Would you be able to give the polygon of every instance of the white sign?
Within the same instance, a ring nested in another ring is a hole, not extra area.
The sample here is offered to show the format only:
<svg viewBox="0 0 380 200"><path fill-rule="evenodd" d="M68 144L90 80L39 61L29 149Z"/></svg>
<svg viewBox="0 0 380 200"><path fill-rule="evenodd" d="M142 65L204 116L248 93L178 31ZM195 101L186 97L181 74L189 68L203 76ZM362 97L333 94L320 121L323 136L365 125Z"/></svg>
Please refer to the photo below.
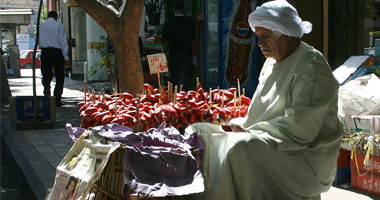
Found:
<svg viewBox="0 0 380 200"><path fill-rule="evenodd" d="M17 34L16 37L16 39L18 42L23 41L29 41L29 35L27 34Z"/></svg>
<svg viewBox="0 0 380 200"><path fill-rule="evenodd" d="M157 54L149 55L147 57L149 65L150 73L151 74L153 74L163 72L168 72L168 69L166 57L164 53L159 53L161 54Z"/></svg>

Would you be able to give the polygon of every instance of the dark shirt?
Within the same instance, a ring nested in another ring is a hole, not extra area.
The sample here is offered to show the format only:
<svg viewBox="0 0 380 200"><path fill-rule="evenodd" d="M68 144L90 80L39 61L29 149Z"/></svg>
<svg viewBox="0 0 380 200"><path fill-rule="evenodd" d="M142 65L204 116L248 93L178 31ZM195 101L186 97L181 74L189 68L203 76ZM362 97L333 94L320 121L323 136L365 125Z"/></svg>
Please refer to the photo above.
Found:
<svg viewBox="0 0 380 200"><path fill-rule="evenodd" d="M176 52L185 51L191 53L192 53L192 43L194 39L194 34L195 26L193 21L190 17L184 16L175 16L168 20L164 27L163 32L163 39L168 40L169 42L169 51L172 52Z"/></svg>

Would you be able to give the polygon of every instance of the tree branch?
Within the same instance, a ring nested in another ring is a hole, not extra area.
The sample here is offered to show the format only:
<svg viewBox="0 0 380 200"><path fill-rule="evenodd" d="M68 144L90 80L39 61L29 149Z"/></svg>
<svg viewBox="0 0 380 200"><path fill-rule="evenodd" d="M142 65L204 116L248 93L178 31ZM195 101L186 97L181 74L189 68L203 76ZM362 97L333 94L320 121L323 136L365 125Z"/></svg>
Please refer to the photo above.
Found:
<svg viewBox="0 0 380 200"><path fill-rule="evenodd" d="M83 9L107 32L110 32L114 26L115 28L119 22L118 17L119 19L120 12L110 5L106 5L98 0L75 0L82 9Z"/></svg>
<svg viewBox="0 0 380 200"><path fill-rule="evenodd" d="M137 27L136 29L131 29L136 31L136 37L137 35L138 37L138 33L141 20L144 3L144 0L125 0L126 2L123 8L122 9L120 16L122 23L125 23L122 25L126 25L126 23L133 23L128 25L128 26ZM137 20L129 20L131 19L139 19ZM134 34L135 34L135 33L131 33Z"/></svg>
<svg viewBox="0 0 380 200"><path fill-rule="evenodd" d="M126 15L128 15L132 17L132 15L135 16L140 16L139 20L140 18L141 20L142 13L142 9L144 5L144 0L125 0L126 2L121 12L120 17L126 19L125 16Z"/></svg>

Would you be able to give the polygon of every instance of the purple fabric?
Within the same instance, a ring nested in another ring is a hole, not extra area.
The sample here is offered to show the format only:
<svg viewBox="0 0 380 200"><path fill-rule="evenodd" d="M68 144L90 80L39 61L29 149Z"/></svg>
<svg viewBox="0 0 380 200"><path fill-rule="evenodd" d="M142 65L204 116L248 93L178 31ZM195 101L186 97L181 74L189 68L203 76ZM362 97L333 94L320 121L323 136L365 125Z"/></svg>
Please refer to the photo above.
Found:
<svg viewBox="0 0 380 200"><path fill-rule="evenodd" d="M73 141L74 142L76 142L79 137L83 134L86 129L77 127L72 127L72 125L68 123L67 122L66 127L67 132L68 130L69 136Z"/></svg>
<svg viewBox="0 0 380 200"><path fill-rule="evenodd" d="M119 137L117 135L117 133L126 132L132 132L133 134L133 129L130 128L119 124L113 123L114 124L110 124L93 127L89 128L89 130L91 130L96 134L100 132L102 132L106 135L104 132L109 132L110 137L109 139L115 138ZM72 125L68 123L66 124L66 128L69 134L69 137L74 141L72 142L76 142L79 137L84 133L86 129L78 127L72 127Z"/></svg>
<svg viewBox="0 0 380 200"><path fill-rule="evenodd" d="M134 133L133 129L117 124L111 124L90 128L93 133L107 139L125 144L126 148L123 167L124 183L132 190L143 195L151 197L178 196L204 192L204 182L201 170L201 154L204 146L196 133L186 137L180 134L178 130L173 127L166 127L166 123L162 123L158 128L153 128L145 132ZM80 128L74 128L68 123L66 127L71 138L75 141L81 136L86 129ZM193 152L197 152L194 156Z"/></svg>
<svg viewBox="0 0 380 200"><path fill-rule="evenodd" d="M204 181L200 171L200 159L197 159L192 153L195 149L199 150L203 150L203 145L195 133L186 138L182 135L174 127L162 128L156 129L150 129L146 132L142 132L135 134L142 138L142 145L137 146L131 145L127 145L124 160L123 172L124 176L124 182L135 192L151 197L175 196L203 192L204 190Z"/></svg>

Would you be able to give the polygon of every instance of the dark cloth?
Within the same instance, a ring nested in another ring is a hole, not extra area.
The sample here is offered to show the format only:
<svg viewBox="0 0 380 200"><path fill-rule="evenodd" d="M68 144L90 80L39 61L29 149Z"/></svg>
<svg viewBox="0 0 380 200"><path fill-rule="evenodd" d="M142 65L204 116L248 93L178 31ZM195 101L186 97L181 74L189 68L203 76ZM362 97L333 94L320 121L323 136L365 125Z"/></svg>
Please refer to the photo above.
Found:
<svg viewBox="0 0 380 200"><path fill-rule="evenodd" d="M54 95L56 98L56 104L62 103L61 102L61 97L63 92L64 80L64 57L62 54L61 50L56 48L42 48L41 55L41 64L42 82L44 89L44 96L49 96L51 95L50 90L50 86L53 76L53 68L56 80L56 84L54 90Z"/></svg>
<svg viewBox="0 0 380 200"><path fill-rule="evenodd" d="M170 81L175 85L183 85L183 89L187 90L193 66L192 65L192 44L194 40L195 29L195 25L193 21L190 17L184 16L174 16L164 25L163 34L163 39L169 42L169 55L168 64L170 75Z"/></svg>
<svg viewBox="0 0 380 200"><path fill-rule="evenodd" d="M189 88L188 84L190 82L193 69L192 64L192 55L185 51L175 51L177 52L170 53L169 57L168 68L169 66L170 78L172 84L178 86L183 85L183 90L187 91Z"/></svg>
<svg viewBox="0 0 380 200"><path fill-rule="evenodd" d="M193 21L190 17L184 16L175 16L168 20L168 21L164 26L162 38L168 41L169 41L169 52L171 53L179 51L185 51L189 53L190 54L192 54L192 43L194 39L195 27L195 25Z"/></svg>

